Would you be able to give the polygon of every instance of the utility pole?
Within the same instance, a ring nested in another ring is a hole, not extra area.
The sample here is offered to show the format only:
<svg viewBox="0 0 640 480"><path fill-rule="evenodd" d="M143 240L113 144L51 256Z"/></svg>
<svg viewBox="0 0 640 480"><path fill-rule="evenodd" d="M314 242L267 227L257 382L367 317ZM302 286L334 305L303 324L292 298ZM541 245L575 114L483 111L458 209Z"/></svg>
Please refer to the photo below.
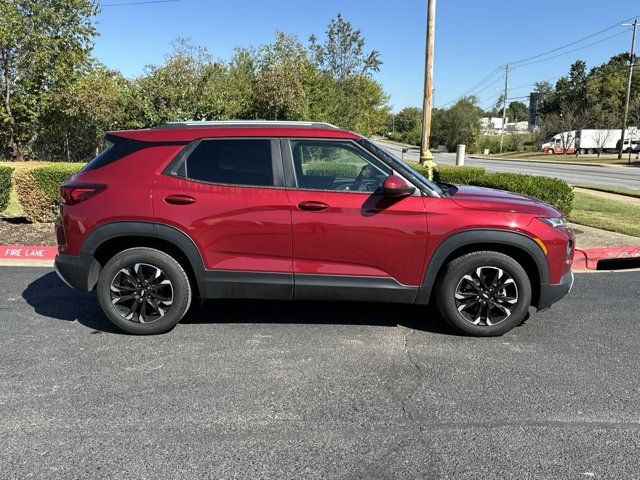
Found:
<svg viewBox="0 0 640 480"><path fill-rule="evenodd" d="M420 163L427 165L430 177L432 175L433 163L433 157L429 149L429 139L431 128L431 124L433 84L434 51L435 29L436 0L427 0L427 25L426 36L425 69L424 95L423 106L422 138L420 154Z"/></svg>
<svg viewBox="0 0 640 480"><path fill-rule="evenodd" d="M503 108L502 123L500 137L500 153L504 152L503 151L503 141L506 118L507 99L508 91L508 80L509 66L505 64L505 80L503 96Z"/></svg>
<svg viewBox="0 0 640 480"><path fill-rule="evenodd" d="M627 127L628 116L632 83L633 75L635 47L636 36L638 24L638 18L637 16L632 24L622 24L622 26L632 26L633 28L632 40L630 54L630 63L626 93L626 97L623 117L622 130L619 152L618 153L618 159L622 159L624 148L625 131ZM632 148L631 141L629 147Z"/></svg>

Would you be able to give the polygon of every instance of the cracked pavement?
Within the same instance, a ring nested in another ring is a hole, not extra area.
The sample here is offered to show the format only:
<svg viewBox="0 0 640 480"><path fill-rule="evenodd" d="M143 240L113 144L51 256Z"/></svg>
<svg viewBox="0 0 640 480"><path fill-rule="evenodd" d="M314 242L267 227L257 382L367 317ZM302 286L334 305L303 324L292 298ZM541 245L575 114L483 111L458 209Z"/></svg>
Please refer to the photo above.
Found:
<svg viewBox="0 0 640 480"><path fill-rule="evenodd" d="M471 338L459 336L444 325L435 311L412 306L344 303L210 302L196 309L168 335L139 338L118 333L104 319L94 297L69 290L46 268L0 267L0 461L2 478L106 478L110 477L219 478L403 478L519 479L640 478L640 401L637 299L640 295L640 272L578 274L573 293L549 311L533 314L526 323L500 338Z"/></svg>

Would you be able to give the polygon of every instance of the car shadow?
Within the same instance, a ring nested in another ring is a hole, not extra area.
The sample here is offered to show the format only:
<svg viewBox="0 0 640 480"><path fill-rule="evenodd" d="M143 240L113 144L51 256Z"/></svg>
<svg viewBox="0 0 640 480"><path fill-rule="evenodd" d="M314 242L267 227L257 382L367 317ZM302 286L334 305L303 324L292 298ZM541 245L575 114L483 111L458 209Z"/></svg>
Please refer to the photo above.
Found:
<svg viewBox="0 0 640 480"><path fill-rule="evenodd" d="M379 303L287 301L234 300L209 300L193 306L180 323L187 324L209 323L224 324L244 324L248 323L263 324L311 324L342 325L401 326L431 333L447 335L458 335L442 318L435 308L423 306ZM85 293L74 290L65 285L53 271L40 277L28 285L21 295L37 314L50 318L66 321L76 321L96 332L125 334L109 322L104 315L98 303L95 292Z"/></svg>

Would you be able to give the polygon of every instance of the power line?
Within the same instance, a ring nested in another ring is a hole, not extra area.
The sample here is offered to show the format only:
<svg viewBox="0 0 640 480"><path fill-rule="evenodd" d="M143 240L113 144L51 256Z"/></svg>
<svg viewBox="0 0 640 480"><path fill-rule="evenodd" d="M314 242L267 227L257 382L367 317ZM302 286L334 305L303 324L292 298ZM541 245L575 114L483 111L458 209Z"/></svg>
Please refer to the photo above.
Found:
<svg viewBox="0 0 640 480"><path fill-rule="evenodd" d="M634 19L636 17L634 16L628 18L621 21L615 23L601 30L564 45L542 53L511 62L508 62L509 65L513 65L517 64L538 58L543 56L563 49L570 46L580 43L585 40L595 37L605 32L613 29L618 27L621 22L626 22Z"/></svg>
<svg viewBox="0 0 640 480"><path fill-rule="evenodd" d="M500 93L500 94L494 97L492 97L493 99L489 102L480 102L482 103L486 106L482 107L480 107L484 110L486 110L490 108L491 107L495 107L499 99L501 99L502 95L502 93Z"/></svg>
<svg viewBox="0 0 640 480"><path fill-rule="evenodd" d="M557 80L563 77L565 75L560 75L562 76L554 77L549 79L541 80L531 83L519 85L518 86L510 87L511 90L515 90L519 89L533 86L537 83L546 82L551 82L555 80Z"/></svg>
<svg viewBox="0 0 640 480"><path fill-rule="evenodd" d="M535 64L549 60L568 54L581 50L621 35L626 33L626 31L622 31L594 42L585 45L571 50L560 53L556 55L544 58L530 62L518 65L517 67L519 68L530 65Z"/></svg>
<svg viewBox="0 0 640 480"><path fill-rule="evenodd" d="M442 108L447 106L467 96L472 93L476 89L480 87L493 78L495 74L500 72L502 67L497 67L485 77L461 95L448 102L437 107L438 108Z"/></svg>
<svg viewBox="0 0 640 480"><path fill-rule="evenodd" d="M501 76L497 78L491 83L485 87L483 89L476 92L473 94L476 96L485 91L489 88L502 80L502 76Z"/></svg>
<svg viewBox="0 0 640 480"><path fill-rule="evenodd" d="M523 58L497 67L479 82L460 96L436 108L443 108L472 93L481 93L498 81L496 80L478 92L476 90L495 77L494 76L508 65L511 70L518 68L546 61L587 48L623 34L624 32L619 32L574 49L567 51L548 57L549 53L554 53L592 38L619 26L619 22L616 23L603 29L571 42L539 54ZM621 21L625 22L635 18L635 16ZM522 88L533 84L523 85L514 88ZM546 81L554 80L562 77L557 77Z"/></svg>

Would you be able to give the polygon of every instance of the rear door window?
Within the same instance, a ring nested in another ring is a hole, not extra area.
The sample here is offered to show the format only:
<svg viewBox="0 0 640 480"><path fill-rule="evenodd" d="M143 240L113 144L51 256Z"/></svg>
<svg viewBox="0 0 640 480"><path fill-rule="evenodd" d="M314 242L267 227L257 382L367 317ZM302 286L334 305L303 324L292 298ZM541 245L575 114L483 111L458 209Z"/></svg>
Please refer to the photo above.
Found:
<svg viewBox="0 0 640 480"><path fill-rule="evenodd" d="M189 155L180 171L181 175L189 179L212 183L253 186L274 186L273 164L271 150L271 141L267 139L218 139L201 141Z"/></svg>

